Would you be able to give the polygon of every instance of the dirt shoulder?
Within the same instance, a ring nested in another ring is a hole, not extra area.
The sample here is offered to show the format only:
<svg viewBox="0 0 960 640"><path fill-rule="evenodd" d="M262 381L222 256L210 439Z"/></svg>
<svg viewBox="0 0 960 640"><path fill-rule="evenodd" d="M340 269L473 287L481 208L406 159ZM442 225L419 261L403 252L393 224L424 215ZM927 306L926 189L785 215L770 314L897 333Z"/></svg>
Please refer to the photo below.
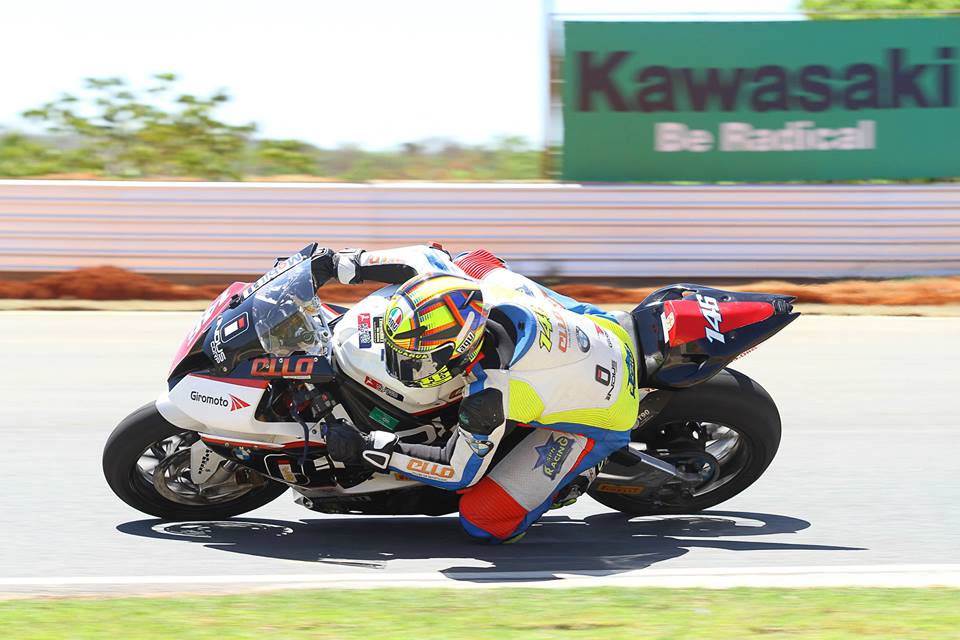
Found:
<svg viewBox="0 0 960 640"><path fill-rule="evenodd" d="M43 310L188 311L203 310L230 282L199 285L182 284L114 267L96 267L24 279L0 279L0 310ZM849 280L820 283L801 283L771 280L715 286L737 291L762 291L796 296L799 309L805 313L839 315L891 315L960 316L960 276L871 281ZM556 291L580 301L593 303L608 308L632 308L652 291L655 287L619 287L595 284L560 282L550 286ZM348 286L328 282L322 289L324 300L346 304L355 302L381 286L376 284Z"/></svg>

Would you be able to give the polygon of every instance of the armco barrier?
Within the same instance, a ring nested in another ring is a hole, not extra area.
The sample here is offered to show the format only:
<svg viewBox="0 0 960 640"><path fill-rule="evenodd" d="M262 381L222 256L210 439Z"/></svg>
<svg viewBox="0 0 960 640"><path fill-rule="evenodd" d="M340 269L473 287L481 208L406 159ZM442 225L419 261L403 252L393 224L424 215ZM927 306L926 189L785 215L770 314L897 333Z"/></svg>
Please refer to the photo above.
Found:
<svg viewBox="0 0 960 640"><path fill-rule="evenodd" d="M160 183L50 181L0 181L0 271L57 271L106 263L149 273L259 273L270 266L275 256L286 255L313 240L332 247L384 248L435 240L454 251L484 246L527 274L590 277L828 277L960 274L960 186L644 186L394 184Z"/></svg>

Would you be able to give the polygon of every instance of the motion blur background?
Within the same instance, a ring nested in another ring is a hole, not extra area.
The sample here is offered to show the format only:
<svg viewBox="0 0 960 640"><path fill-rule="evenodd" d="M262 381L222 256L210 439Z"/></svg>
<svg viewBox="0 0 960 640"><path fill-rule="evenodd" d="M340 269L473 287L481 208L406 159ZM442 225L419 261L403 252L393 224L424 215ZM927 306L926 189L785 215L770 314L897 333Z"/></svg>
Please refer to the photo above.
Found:
<svg viewBox="0 0 960 640"><path fill-rule="evenodd" d="M690 0L669 4L636 1L412 2L173 2L154 13L117 0L84 3L44 0L18 4L6 21L0 56L7 61L0 111L0 177L0 213L0 271L7 273L2 297L77 297L66 285L13 286L10 282L107 264L182 282L219 283L255 274L306 242L373 248L436 240L455 251L484 245L524 272L539 278L620 284L650 280L941 276L960 273L960 215L954 178L960 171L953 146L960 128L956 6L953 2L742 0L724 3ZM107 285L79 297L157 297L146 291L112 292Z"/></svg>

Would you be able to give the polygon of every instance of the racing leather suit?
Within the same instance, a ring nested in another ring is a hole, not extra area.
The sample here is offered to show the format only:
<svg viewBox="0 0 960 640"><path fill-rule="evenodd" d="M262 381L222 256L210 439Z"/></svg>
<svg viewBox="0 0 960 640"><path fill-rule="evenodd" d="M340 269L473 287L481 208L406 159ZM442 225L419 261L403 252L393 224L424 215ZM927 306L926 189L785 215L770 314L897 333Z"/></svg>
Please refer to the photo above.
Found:
<svg viewBox="0 0 960 640"><path fill-rule="evenodd" d="M438 247L419 246L377 251L344 250L335 259L337 277L343 284L374 280L397 285L423 272L444 272L474 278L480 283L484 301L491 307L480 361L468 372L459 411L459 425L444 447L398 443L389 457L387 468L432 486L461 491L460 522L469 535L494 542L517 538L549 508L560 490L581 473L600 463L612 452L626 445L638 415L637 354L629 317L620 324L616 315L557 294L514 272L489 252L477 250L453 259ZM506 439L512 445L503 456L496 453Z"/></svg>

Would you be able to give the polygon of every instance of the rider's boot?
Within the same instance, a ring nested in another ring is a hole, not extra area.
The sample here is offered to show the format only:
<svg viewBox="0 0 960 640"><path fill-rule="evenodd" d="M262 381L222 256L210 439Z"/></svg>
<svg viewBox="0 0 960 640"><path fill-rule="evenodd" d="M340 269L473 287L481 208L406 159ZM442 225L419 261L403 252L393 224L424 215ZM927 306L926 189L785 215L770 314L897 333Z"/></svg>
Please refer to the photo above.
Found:
<svg viewBox="0 0 960 640"><path fill-rule="evenodd" d="M585 470L559 491L555 497L550 509L557 509L572 505L583 495L586 493L590 485L597 476L601 465L596 465Z"/></svg>

